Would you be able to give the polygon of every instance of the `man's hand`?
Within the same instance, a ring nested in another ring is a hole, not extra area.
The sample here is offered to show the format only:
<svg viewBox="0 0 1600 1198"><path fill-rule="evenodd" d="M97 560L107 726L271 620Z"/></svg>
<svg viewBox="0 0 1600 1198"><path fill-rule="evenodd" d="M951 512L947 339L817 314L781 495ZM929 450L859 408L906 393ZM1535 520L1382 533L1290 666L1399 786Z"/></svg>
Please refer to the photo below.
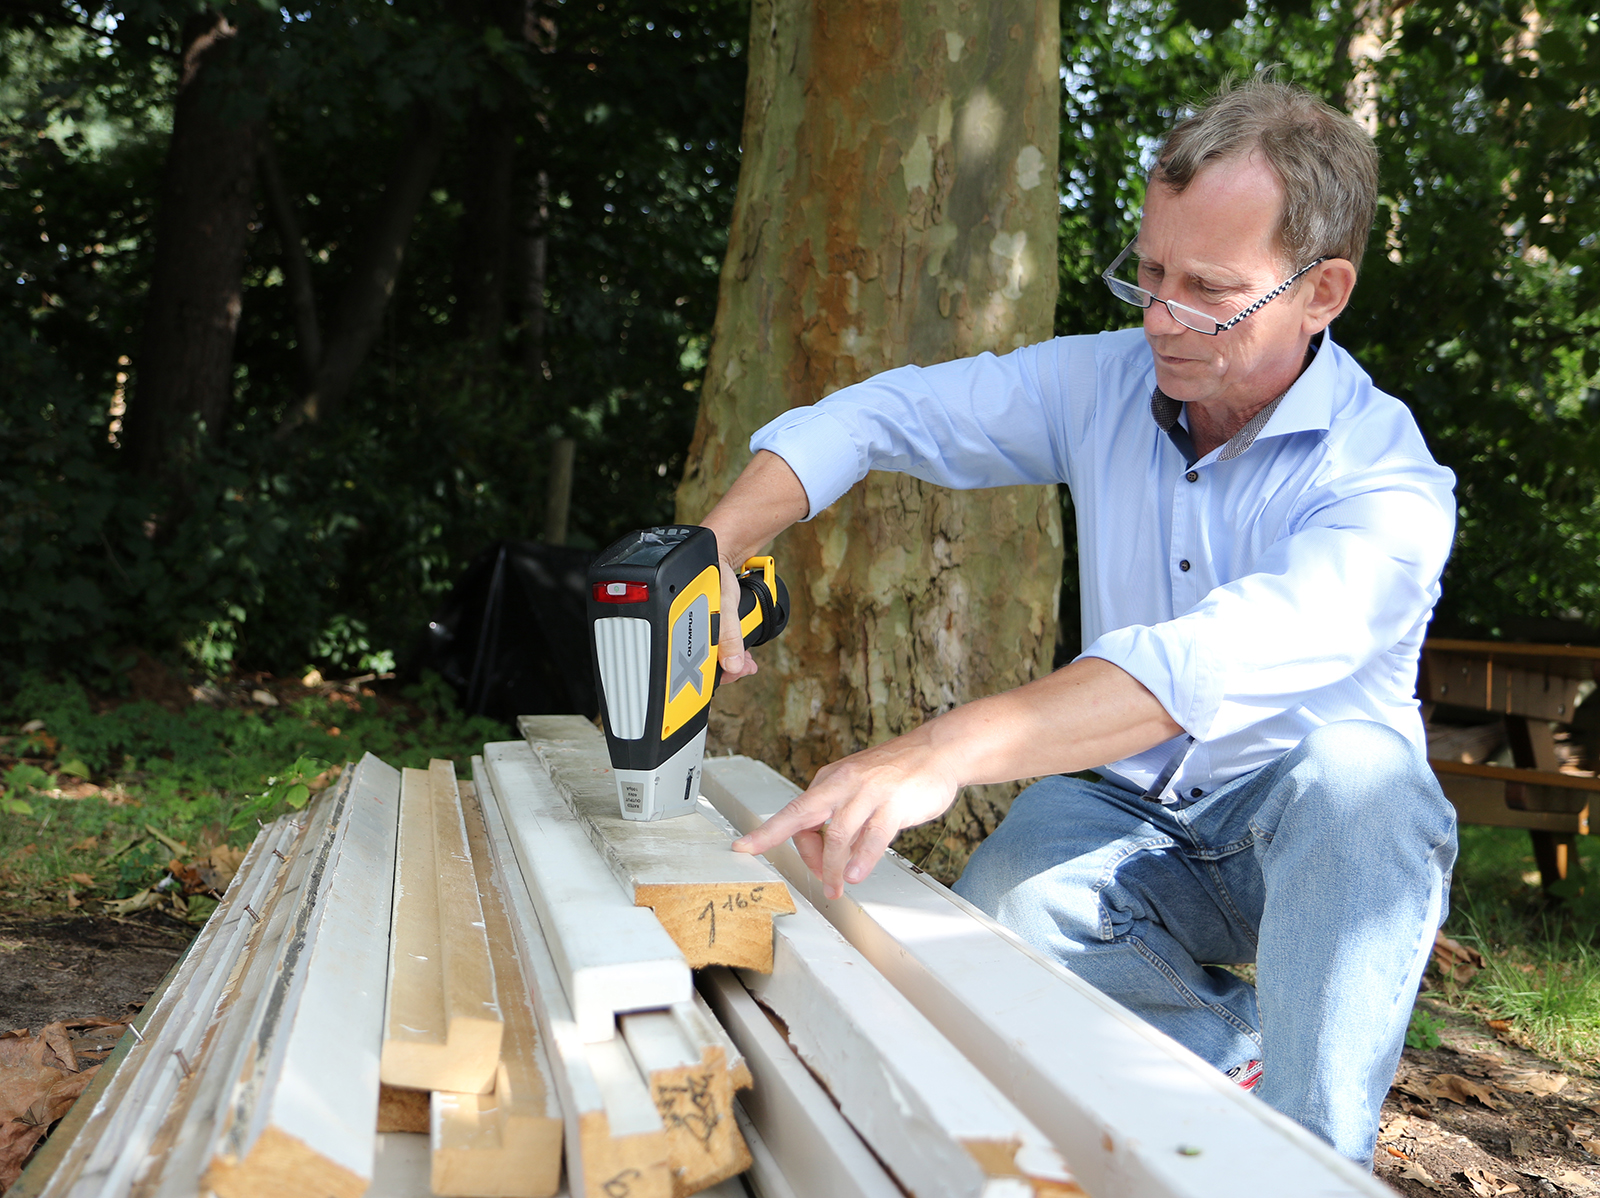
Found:
<svg viewBox="0 0 1600 1198"><path fill-rule="evenodd" d="M961 783L935 748L924 728L828 765L819 770L810 788L755 830L733 842L736 851L760 854L791 837L804 863L822 881L828 898L841 897L844 883L858 883L870 873L899 830L937 818L953 804Z"/></svg>
<svg viewBox="0 0 1600 1198"><path fill-rule="evenodd" d="M741 594L735 564L724 555L719 561L721 580L721 609L718 660L723 672L721 681L725 683L755 674L758 668L754 657L745 651L739 620L739 606Z"/></svg>

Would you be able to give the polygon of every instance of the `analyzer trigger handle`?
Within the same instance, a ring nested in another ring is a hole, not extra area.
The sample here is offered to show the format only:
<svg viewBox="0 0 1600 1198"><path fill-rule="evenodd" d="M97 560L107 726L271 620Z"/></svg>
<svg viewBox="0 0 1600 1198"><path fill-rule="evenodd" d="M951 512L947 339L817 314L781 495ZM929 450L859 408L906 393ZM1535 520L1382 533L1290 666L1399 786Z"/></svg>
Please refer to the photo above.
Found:
<svg viewBox="0 0 1600 1198"><path fill-rule="evenodd" d="M739 610L740 631L747 648L764 644L776 638L787 625L789 602L787 589L777 574L774 557L769 556L747 558L738 576L740 589Z"/></svg>

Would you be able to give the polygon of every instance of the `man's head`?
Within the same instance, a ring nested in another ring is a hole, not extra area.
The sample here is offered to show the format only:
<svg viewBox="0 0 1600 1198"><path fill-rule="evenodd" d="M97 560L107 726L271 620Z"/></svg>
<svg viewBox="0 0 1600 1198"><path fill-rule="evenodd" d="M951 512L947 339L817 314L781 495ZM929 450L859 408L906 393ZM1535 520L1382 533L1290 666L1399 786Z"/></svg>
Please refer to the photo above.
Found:
<svg viewBox="0 0 1600 1198"><path fill-rule="evenodd" d="M1238 423L1289 387L1305 365L1308 341L1329 324L1348 303L1374 208L1376 185L1375 153L1359 126L1302 91L1259 78L1224 92L1174 129L1162 149L1151 178L1136 244L1138 284L1149 293L1224 321L1249 312L1214 336L1184 326L1162 302L1146 307L1144 324L1162 390L1174 398L1201 405L1216 424ZM1278 291L1280 284L1309 267L1293 285Z"/></svg>
<svg viewBox="0 0 1600 1198"><path fill-rule="evenodd" d="M1161 147L1150 181L1182 194L1203 168L1256 154L1266 162L1283 190L1283 204L1276 235L1291 271L1322 256L1344 258L1359 272L1375 210L1378 176L1378 156L1371 138L1356 122L1304 90L1258 76L1245 83L1224 87L1206 106L1175 126Z"/></svg>

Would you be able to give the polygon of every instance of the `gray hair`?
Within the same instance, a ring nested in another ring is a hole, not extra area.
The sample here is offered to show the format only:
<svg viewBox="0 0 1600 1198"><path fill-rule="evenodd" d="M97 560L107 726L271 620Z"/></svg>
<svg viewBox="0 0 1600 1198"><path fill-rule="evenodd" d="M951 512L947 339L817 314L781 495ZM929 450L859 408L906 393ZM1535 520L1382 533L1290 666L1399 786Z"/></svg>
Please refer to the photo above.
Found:
<svg viewBox="0 0 1600 1198"><path fill-rule="evenodd" d="M1180 194L1204 165L1258 151L1281 183L1285 197L1276 238L1295 269L1323 256L1345 258L1359 271L1376 207L1378 156L1371 137L1352 119L1301 88L1276 82L1267 70L1243 83L1226 82L1204 107L1176 125L1161 145L1151 179Z"/></svg>

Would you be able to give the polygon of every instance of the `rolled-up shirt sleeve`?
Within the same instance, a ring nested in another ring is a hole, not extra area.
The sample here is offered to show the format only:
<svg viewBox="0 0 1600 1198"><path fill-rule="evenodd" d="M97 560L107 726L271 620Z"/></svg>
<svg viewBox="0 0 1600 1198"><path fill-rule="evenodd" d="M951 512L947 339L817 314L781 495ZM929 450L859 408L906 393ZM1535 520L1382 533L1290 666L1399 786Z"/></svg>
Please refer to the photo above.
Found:
<svg viewBox="0 0 1600 1198"><path fill-rule="evenodd" d="M1146 686L1185 730L1201 742L1226 737L1304 704L1314 694L1338 684L1391 650L1417 628L1438 598L1438 581L1451 545L1455 523L1451 473L1429 460L1391 459L1348 474L1303 495L1288 533L1266 547L1249 571L1210 590L1201 601L1168 621L1107 631L1083 652L1116 664Z"/></svg>
<svg viewBox="0 0 1600 1198"><path fill-rule="evenodd" d="M804 485L811 519L873 470L899 471L941 486L961 489L1065 481L1065 432L1060 426L1059 405L1042 395L1039 357L1056 353L1051 342L999 356L989 353L929 367L902 366L836 392L814 405L790 410L757 431L750 441L751 452L764 449L783 458ZM1053 363L1046 361L1044 380L1056 379Z"/></svg>

